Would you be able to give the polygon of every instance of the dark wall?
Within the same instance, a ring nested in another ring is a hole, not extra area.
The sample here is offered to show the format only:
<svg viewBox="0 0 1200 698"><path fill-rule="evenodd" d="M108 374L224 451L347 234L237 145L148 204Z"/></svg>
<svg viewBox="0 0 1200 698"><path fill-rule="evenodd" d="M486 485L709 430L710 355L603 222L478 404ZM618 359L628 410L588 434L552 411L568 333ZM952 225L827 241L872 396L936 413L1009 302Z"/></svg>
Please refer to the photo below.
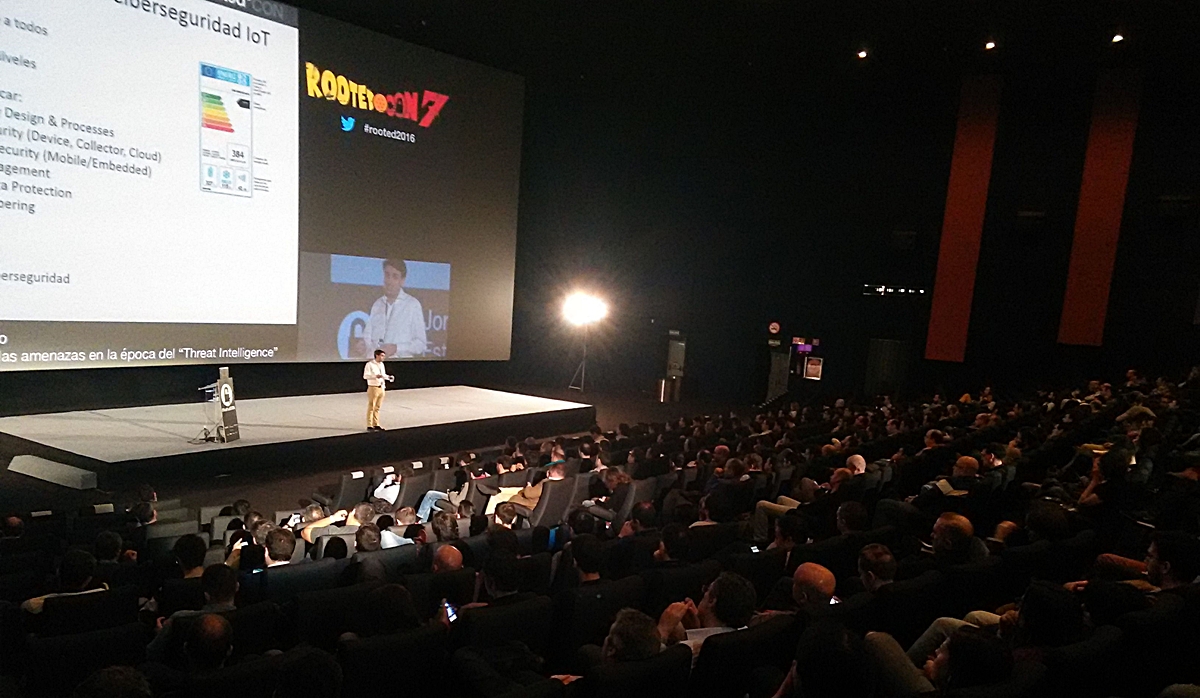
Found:
<svg viewBox="0 0 1200 698"><path fill-rule="evenodd" d="M565 385L579 360L581 337L563 326L556 313L567 290L590 287L611 299L614 318L589 336L589 379L599 389L649 391L663 367L667 329L681 329L689 337L686 391L695 396L743 400L762 398L765 324L778 319L791 334L821 337L828 391L861 390L871 337L909 340L911 388L974 388L983 379L1005 384L1064 380L1137 363L1156 370L1184 365L1196 354L1197 332L1191 323L1200 283L1196 199L1163 216L1161 195L1195 195L1200 176L1200 64L1193 56L1200 16L1196 2L993 1L884 3L865 0L814 3L730 2L483 3L478 0L302 0L300 6L522 75L526 80L513 349L510 363L411 364L396 368L403 384ZM1143 100L1103 349L1055 345L1096 72L1111 65L1143 71ZM1000 121L965 364L951 365L921 361L962 77L980 71L1004 76ZM186 400L216 373L212 367L0 375L0 412ZM246 397L361 389L358 366L321 364L235 367L239 394ZM864 282L927 288L925 296L904 299L863 297ZM916 231L911 247L893 241L894 230ZM1129 39L1117 48L1106 41L1119 25ZM994 54L980 50L989 36L1001 44ZM871 53L867 62L853 56L864 45Z"/></svg>

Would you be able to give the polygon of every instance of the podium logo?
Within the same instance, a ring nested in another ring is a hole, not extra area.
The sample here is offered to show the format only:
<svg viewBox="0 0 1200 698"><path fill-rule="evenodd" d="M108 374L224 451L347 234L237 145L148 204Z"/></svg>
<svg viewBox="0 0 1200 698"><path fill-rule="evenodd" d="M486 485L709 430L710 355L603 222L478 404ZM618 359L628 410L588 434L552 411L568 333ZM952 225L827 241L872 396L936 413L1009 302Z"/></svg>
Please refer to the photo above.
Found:
<svg viewBox="0 0 1200 698"><path fill-rule="evenodd" d="M341 116L341 128L343 132L349 132L353 130L355 125L355 118L353 117Z"/></svg>

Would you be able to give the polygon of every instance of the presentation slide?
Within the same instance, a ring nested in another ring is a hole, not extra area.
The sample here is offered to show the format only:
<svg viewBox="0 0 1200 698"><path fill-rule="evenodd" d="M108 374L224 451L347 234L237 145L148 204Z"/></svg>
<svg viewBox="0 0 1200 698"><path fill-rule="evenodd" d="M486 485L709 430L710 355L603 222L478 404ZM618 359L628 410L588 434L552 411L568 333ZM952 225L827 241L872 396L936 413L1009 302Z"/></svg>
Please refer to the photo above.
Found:
<svg viewBox="0 0 1200 698"><path fill-rule="evenodd" d="M523 100L522 78L350 26L273 0L5 0L0 7L0 371L197 363L362 361L378 348L395 360L506 360L510 351Z"/></svg>
<svg viewBox="0 0 1200 698"><path fill-rule="evenodd" d="M0 272L9 276L0 295L0 319L61 322L288 324L296 323L299 180L297 81L298 30L201 0L172 0L172 4L102 1L6 0L2 49L9 58L0 70L6 92L0 129L4 176L0 183L0 204L7 213L0 238Z"/></svg>

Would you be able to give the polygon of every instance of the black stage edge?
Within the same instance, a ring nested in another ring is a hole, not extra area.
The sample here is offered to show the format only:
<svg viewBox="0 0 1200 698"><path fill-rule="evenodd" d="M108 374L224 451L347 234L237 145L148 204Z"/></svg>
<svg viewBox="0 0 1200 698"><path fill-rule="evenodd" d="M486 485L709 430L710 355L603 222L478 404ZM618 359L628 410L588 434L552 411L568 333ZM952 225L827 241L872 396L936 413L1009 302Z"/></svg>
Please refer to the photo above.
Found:
<svg viewBox="0 0 1200 698"><path fill-rule="evenodd" d="M554 435L586 432L595 422L596 414L594 406L573 409L376 432L224 449L113 463L106 463L9 435L0 433L0 448L9 453L27 453L97 472L99 490L121 491L142 482L151 483L193 481L231 475L276 473L280 478L348 468L368 466L500 445L509 436L541 438Z"/></svg>

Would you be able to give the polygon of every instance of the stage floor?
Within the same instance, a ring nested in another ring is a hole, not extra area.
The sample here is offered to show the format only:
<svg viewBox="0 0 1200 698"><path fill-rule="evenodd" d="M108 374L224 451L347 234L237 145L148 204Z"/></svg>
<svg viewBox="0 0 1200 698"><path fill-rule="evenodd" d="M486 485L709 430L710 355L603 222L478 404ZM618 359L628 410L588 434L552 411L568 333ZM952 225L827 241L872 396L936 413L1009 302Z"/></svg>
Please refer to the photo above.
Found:
<svg viewBox="0 0 1200 698"><path fill-rule="evenodd" d="M355 393L239 400L237 406L241 439L230 444L192 443L213 412L213 405L200 403L20 416L0 418L0 432L31 442L106 463L116 463L351 435L365 434L366 393ZM380 415L381 425L388 430L401 430L590 408L590 405L464 386L439 387L388 391Z"/></svg>

